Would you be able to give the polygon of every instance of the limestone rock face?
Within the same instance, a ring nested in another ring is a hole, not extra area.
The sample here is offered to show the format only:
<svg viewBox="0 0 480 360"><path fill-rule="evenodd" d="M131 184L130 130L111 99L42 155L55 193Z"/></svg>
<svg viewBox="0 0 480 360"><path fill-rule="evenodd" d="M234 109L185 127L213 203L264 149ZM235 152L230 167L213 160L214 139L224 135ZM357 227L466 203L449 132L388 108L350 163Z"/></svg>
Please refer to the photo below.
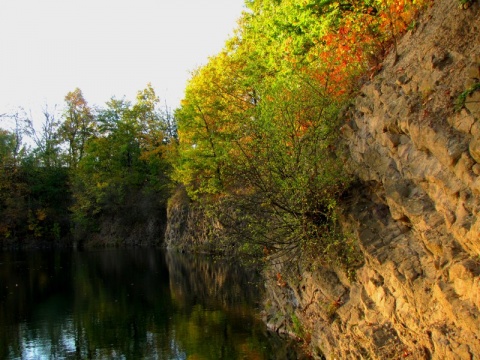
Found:
<svg viewBox="0 0 480 360"><path fill-rule="evenodd" d="M384 68L371 82L364 85L342 132L347 153L346 163L349 171L360 179L363 187L345 211L343 223L357 238L366 263L357 271L356 280L349 280L341 271L326 267L309 272L305 271L296 283L281 288L273 282L268 288L270 300L267 320L274 312L292 311L303 325L310 347L315 354L323 352L327 359L480 359L480 90L468 96L462 109L454 110L457 97L480 79L480 4L476 2L466 10L460 8L458 1L436 0L419 21L419 27L402 38L398 44L399 60L393 65L393 56L387 57Z"/></svg>

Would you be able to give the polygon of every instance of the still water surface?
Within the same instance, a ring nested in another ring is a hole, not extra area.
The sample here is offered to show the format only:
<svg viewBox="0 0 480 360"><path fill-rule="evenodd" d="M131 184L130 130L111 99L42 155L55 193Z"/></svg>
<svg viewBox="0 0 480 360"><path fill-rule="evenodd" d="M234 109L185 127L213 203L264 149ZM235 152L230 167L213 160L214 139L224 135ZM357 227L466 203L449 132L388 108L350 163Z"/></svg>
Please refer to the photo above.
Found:
<svg viewBox="0 0 480 360"><path fill-rule="evenodd" d="M154 250L117 250L83 251L0 252L0 359L282 359L303 359L294 343L268 332L258 316L258 305L262 291L258 277L252 272L225 262Z"/></svg>

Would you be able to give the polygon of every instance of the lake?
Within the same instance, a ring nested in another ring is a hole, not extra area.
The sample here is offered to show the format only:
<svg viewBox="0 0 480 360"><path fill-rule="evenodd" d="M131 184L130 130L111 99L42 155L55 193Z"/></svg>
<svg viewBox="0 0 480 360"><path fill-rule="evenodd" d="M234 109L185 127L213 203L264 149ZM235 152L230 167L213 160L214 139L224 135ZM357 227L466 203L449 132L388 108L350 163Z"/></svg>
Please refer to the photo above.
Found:
<svg viewBox="0 0 480 360"><path fill-rule="evenodd" d="M12 251L0 252L0 359L183 359L188 360L215 359L304 359L295 342L268 331L259 316L262 291L261 280L258 275L230 262L151 249L111 249L91 251Z"/></svg>

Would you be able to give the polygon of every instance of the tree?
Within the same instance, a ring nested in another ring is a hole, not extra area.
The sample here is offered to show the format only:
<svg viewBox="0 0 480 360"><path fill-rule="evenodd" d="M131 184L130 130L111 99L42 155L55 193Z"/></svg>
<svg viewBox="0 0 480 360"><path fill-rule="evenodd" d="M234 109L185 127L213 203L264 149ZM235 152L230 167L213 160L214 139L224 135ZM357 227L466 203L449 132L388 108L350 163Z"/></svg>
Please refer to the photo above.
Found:
<svg viewBox="0 0 480 360"><path fill-rule="evenodd" d="M15 154L17 151L17 138L15 134L9 131L0 128L0 162L3 170L13 166L15 163Z"/></svg>
<svg viewBox="0 0 480 360"><path fill-rule="evenodd" d="M334 99L327 97L324 93L301 78L290 78L292 82L280 81L263 94L263 99L256 108L255 121L251 121L245 130L249 135L249 142L235 142L233 146L238 148L232 169L232 178L237 179L237 188L243 191L230 192L224 201L238 209L233 213L224 211L220 217L236 234L237 239L243 239L254 244L259 244L280 256L295 259L302 253L304 257L327 253L338 239L338 225L336 221L336 209L338 199L349 185L350 179L343 171L342 162L336 153L335 142L335 134L338 128L339 105ZM237 226L242 223L248 226Z"/></svg>
<svg viewBox="0 0 480 360"><path fill-rule="evenodd" d="M11 131L0 129L0 225L0 234L4 239L9 238L14 238L24 229L27 222L25 197L26 197L28 190L25 185L23 177L18 166L19 162L18 154L20 153L21 143L19 143L20 136L17 126L15 131Z"/></svg>
<svg viewBox="0 0 480 360"><path fill-rule="evenodd" d="M19 162L23 155L27 154L27 149L23 143L23 139L25 135L30 135L30 130L32 126L31 121L23 108L18 108L14 113L10 114L3 114L0 118L4 118L12 124L9 126L12 130L8 132L14 137L11 143L11 158L13 162L13 166L18 166Z"/></svg>
<svg viewBox="0 0 480 360"><path fill-rule="evenodd" d="M85 146L88 138L93 135L95 131L94 126L94 117L92 109L88 105L80 89L76 88L74 91L70 92L65 96L66 108L64 114L64 121L61 127L60 133L63 138L68 144L68 155L67 162L69 166L74 169L82 158L84 154Z"/></svg>
<svg viewBox="0 0 480 360"><path fill-rule="evenodd" d="M49 110L48 105L45 105L43 109L43 120L40 131L41 132L37 132L32 125L29 133L32 135L36 147L34 153L39 166L42 166L47 168L58 167L63 165L61 153L61 136L60 138L61 125L60 121L56 119L56 107L51 111Z"/></svg>
<svg viewBox="0 0 480 360"><path fill-rule="evenodd" d="M107 103L107 107L98 111L95 123L97 133L86 141L83 155L74 171L73 184L75 203L72 208L76 222L92 228L96 220L103 214L125 212L125 215L133 216L132 211L128 210L135 206L134 201L139 201L144 195L149 196L152 203L164 204L167 195L169 166L164 153L170 142L167 126L162 112L158 107L159 100L150 84L149 84L146 89L138 92L136 101L133 105L125 100L112 99Z"/></svg>
<svg viewBox="0 0 480 360"><path fill-rule="evenodd" d="M5 239L14 239L20 235L25 234L27 222L27 204L26 199L29 192L21 165L23 158L27 155L27 150L23 143L23 136L29 133L30 122L23 109L19 109L11 114L3 115L3 118L11 122L11 130L0 129L0 235Z"/></svg>
<svg viewBox="0 0 480 360"><path fill-rule="evenodd" d="M228 168L231 163L231 156L232 142L242 137L242 122L248 118L257 101L255 89L251 87L244 73L246 64L243 59L231 56L227 50L210 59L209 64L195 72L187 87L182 105L175 114L178 126L180 159L176 164L176 171L175 178L190 185L189 190L191 196L196 196L195 193L213 194L221 192L231 183L228 174Z"/></svg>

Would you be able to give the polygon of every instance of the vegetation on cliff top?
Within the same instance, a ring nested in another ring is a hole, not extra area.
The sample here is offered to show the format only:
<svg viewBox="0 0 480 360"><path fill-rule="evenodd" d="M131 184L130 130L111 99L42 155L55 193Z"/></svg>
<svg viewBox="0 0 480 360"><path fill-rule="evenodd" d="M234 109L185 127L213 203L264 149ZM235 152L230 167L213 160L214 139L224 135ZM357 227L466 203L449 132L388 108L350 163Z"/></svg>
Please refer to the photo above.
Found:
<svg viewBox="0 0 480 360"><path fill-rule="evenodd" d="M390 0L329 1L307 0L251 0L246 2L248 9L242 16L235 34L226 44L222 52L211 58L207 65L195 71L187 87L182 105L175 113L178 126L179 142L174 168L174 179L185 184L191 198L203 204L210 215L218 217L232 235L233 245L246 251L278 258L295 258L300 254L308 259L329 256L344 263L354 262L353 245L342 235L337 223L337 204L352 180L344 171L337 142L342 121L342 113L363 78L376 71L384 55L389 51L396 51L396 37L412 25L417 11L424 5L424 1Z"/></svg>

